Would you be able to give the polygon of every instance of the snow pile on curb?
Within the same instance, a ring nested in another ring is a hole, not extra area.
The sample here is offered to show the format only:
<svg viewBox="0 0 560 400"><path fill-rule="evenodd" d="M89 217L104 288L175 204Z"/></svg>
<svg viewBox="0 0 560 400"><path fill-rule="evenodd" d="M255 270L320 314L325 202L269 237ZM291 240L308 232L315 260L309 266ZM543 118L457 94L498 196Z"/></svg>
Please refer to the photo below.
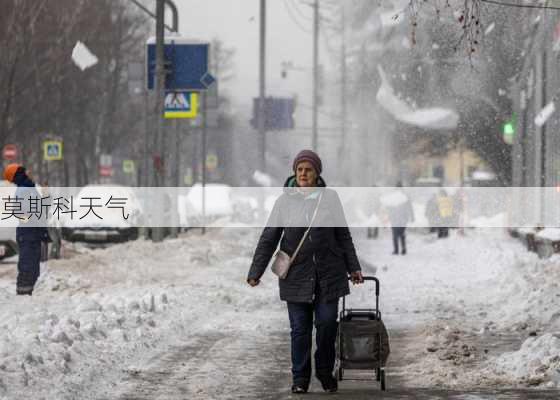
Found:
<svg viewBox="0 0 560 400"><path fill-rule="evenodd" d="M553 241L559 241L560 239L560 229L558 228L545 228L537 233L536 236L538 238L547 239Z"/></svg>
<svg viewBox="0 0 560 400"><path fill-rule="evenodd" d="M49 261L49 272L43 277L32 297L14 296L14 279L0 279L0 399L13 398L21 394L38 399L110 398L115 392L117 384L150 363L151 357L169 346L202 330L250 325L247 329L268 325L266 321L255 321L239 318L241 312L266 308L277 309L280 305L275 292L276 281L267 276L261 286L266 290L256 290L246 285L245 278L250 262L248 248L256 242L252 231L235 230L221 231L209 230L205 237L190 233L185 237L158 243L140 240L96 250L85 250L71 259Z"/></svg>
<svg viewBox="0 0 560 400"><path fill-rule="evenodd" d="M518 242L495 230L475 229L467 231L467 237L453 235L446 240L435 240L429 236L410 235L409 251L413 258L384 255L367 243L366 251L377 258L378 274L382 284L381 308L389 331L403 329L410 338L398 352L409 356L412 361L391 371L404 378L408 387L437 387L459 389L478 387L557 387L556 371L558 367L556 355L560 356L560 349L553 333L560 331L560 257L556 256L546 260L539 259L536 254L530 253ZM386 242L382 249L388 254Z"/></svg>
<svg viewBox="0 0 560 400"><path fill-rule="evenodd" d="M560 331L560 256L554 256L547 260L540 260L535 254L528 253L519 255L507 272L502 275L497 285L500 289L497 294L493 304L507 304L507 307L500 307L496 316L496 322L502 329L525 329L530 328L534 330Z"/></svg>
<svg viewBox="0 0 560 400"><path fill-rule="evenodd" d="M504 354L491 363L491 369L496 372L510 375L518 379L520 383L530 386L538 386L544 384L550 388L555 388L560 387L560 333L547 333L539 337L530 337L523 343L520 350Z"/></svg>
<svg viewBox="0 0 560 400"><path fill-rule="evenodd" d="M57 383L50 389L59 396L77 395L83 389L88 376L92 378L103 376L103 370L116 369L137 351L154 346L161 333L158 329L158 312L165 312L168 306L168 296L164 291L155 295L150 293L143 296L120 298L114 298L97 296L90 298L82 296L67 299L65 306L47 307L31 298L18 298L10 304L18 310L11 316L3 315L0 337L0 394L14 394L22 391L34 393L39 398L44 398L45 382ZM74 386L81 386L75 393L70 389Z"/></svg>

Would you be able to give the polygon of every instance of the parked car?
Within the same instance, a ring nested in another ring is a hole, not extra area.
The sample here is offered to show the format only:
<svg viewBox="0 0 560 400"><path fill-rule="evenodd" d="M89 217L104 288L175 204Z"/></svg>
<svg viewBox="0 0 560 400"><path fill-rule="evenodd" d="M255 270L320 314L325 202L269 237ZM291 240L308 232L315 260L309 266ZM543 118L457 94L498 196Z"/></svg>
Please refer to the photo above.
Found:
<svg viewBox="0 0 560 400"><path fill-rule="evenodd" d="M206 222L210 222L223 217L231 217L234 211L231 196L232 187L228 185L211 183L213 184L205 184L204 211ZM194 226L202 222L203 201L202 203L203 196L202 185L196 182L190 189L187 194L183 196L179 196L178 204L180 220L183 227Z"/></svg>
<svg viewBox="0 0 560 400"><path fill-rule="evenodd" d="M16 228L19 222L15 219L5 219L1 221L0 228L0 259L2 259L16 255L18 252L18 248L16 240ZM1 193L0 198L0 207L2 211L6 209L5 202L8 197L15 197L16 186L13 184L5 180L0 180L0 189ZM4 218L4 215L0 215L0 218Z"/></svg>
<svg viewBox="0 0 560 400"><path fill-rule="evenodd" d="M114 199L127 199L119 202L124 209L106 207L96 212L104 218L100 219L92 213L81 219L77 215L72 219L67 215L61 219L62 233L63 239L73 242L103 243L112 242L123 242L137 239L139 235L139 219L142 214L142 207L131 188L117 185L88 185L81 189L74 201L84 202L80 199L92 197L101 198L104 205L111 195ZM123 218L123 214L128 215L128 219ZM84 212L82 207L80 214ZM75 205L76 210L79 205Z"/></svg>
<svg viewBox="0 0 560 400"><path fill-rule="evenodd" d="M0 228L0 260L9 257L16 255L18 252L18 247L16 241L15 227L11 227L9 228Z"/></svg>

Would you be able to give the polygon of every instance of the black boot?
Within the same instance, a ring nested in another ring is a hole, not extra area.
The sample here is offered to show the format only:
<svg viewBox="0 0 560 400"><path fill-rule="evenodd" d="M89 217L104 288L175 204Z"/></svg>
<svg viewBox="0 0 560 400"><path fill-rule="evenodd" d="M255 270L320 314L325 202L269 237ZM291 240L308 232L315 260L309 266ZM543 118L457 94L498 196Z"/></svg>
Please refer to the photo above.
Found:
<svg viewBox="0 0 560 400"><path fill-rule="evenodd" d="M323 376L317 378L320 380L323 390L327 392L331 392L332 393L337 391L338 389L338 382L332 375L328 375L323 377Z"/></svg>
<svg viewBox="0 0 560 400"><path fill-rule="evenodd" d="M32 295L33 287L25 286L27 287L17 287L16 290L16 295L27 295L31 296Z"/></svg>
<svg viewBox="0 0 560 400"><path fill-rule="evenodd" d="M291 389L292 393L297 394L303 394L307 393L308 389L308 387L303 385L295 384L293 384Z"/></svg>

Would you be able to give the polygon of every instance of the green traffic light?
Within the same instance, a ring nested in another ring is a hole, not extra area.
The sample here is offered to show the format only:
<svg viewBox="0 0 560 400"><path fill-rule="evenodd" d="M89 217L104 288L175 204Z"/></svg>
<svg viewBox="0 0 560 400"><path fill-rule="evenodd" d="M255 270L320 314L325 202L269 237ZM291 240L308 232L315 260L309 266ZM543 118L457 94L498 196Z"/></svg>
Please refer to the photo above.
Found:
<svg viewBox="0 0 560 400"><path fill-rule="evenodd" d="M514 135L515 131L515 129L512 123L510 122L506 123L505 123L503 127L503 131L504 135Z"/></svg>

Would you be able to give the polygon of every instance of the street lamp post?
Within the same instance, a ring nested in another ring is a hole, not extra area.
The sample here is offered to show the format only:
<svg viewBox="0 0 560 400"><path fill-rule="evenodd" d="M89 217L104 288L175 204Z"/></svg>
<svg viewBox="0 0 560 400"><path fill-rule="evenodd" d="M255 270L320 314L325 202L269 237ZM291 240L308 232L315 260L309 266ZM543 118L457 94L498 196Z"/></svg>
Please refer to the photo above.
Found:
<svg viewBox="0 0 560 400"><path fill-rule="evenodd" d="M314 27L313 32L313 99L312 122L312 148L314 151L318 151L318 104L319 90L318 86L319 72L319 42L318 44L319 36L319 0L314 0L314 10L313 23Z"/></svg>
<svg viewBox="0 0 560 400"><path fill-rule="evenodd" d="M266 78L266 0L260 0L260 25L259 56L260 60L259 65L259 91L258 114L258 130L260 149L259 147L260 159L260 168L263 173L266 172L266 138L265 115Z"/></svg>

